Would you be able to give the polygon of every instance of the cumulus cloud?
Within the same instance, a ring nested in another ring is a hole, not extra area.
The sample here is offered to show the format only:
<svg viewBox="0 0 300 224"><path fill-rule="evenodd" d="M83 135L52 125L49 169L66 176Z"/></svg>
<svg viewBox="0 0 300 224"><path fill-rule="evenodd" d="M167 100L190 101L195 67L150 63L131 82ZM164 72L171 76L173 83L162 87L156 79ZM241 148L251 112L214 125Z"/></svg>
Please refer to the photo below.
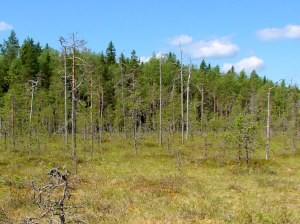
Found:
<svg viewBox="0 0 300 224"><path fill-rule="evenodd" d="M145 63L149 61L151 58L151 57L142 56L138 59L140 59L140 61Z"/></svg>
<svg viewBox="0 0 300 224"><path fill-rule="evenodd" d="M169 43L172 45L179 46L177 45L183 44L181 45L190 44L193 40L193 38L191 36L187 35L181 35L177 36L170 38Z"/></svg>
<svg viewBox="0 0 300 224"><path fill-rule="evenodd" d="M0 22L0 31L4 31L13 29L13 26L9 24L5 23L7 22L1 21Z"/></svg>
<svg viewBox="0 0 300 224"><path fill-rule="evenodd" d="M232 64L230 63L224 63L222 67L222 71L226 72L231 69L232 66L234 66L236 72L239 72L243 70L248 73L254 70L258 71L262 69L264 66L264 62L262 59L255 56L251 56L253 57L245 58L237 62Z"/></svg>
<svg viewBox="0 0 300 224"><path fill-rule="evenodd" d="M293 25L291 24L281 28L268 28L260 30L257 33L260 39L265 40L287 39L300 39L300 25Z"/></svg>
<svg viewBox="0 0 300 224"><path fill-rule="evenodd" d="M234 55L239 51L239 47L231 42L228 38L219 38L208 40L194 40L191 36L184 34L170 38L169 40L169 44L173 46L179 46L181 43L183 52L189 57L196 59L207 58L216 58L229 57Z"/></svg>
<svg viewBox="0 0 300 224"><path fill-rule="evenodd" d="M229 57L234 55L238 52L239 48L238 46L234 44L227 40L219 39L215 39L213 40L205 41L201 40L201 41L194 42L184 48L183 50L189 55L193 58L214 58Z"/></svg>

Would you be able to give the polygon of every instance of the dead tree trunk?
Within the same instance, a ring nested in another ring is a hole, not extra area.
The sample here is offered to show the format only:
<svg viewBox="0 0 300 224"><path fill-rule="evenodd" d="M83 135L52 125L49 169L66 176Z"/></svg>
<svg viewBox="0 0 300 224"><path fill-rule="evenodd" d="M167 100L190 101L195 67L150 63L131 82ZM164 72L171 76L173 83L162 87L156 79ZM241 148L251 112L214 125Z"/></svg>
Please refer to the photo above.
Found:
<svg viewBox="0 0 300 224"><path fill-rule="evenodd" d="M66 47L64 47L64 74L65 72L64 77L64 98L65 114L65 129L64 127L65 135L65 148L67 151L68 147L68 116L67 99L67 73L66 60L66 56L67 52L66 51Z"/></svg>
<svg viewBox="0 0 300 224"><path fill-rule="evenodd" d="M62 46L67 46L71 49L72 55L72 65L71 86L71 103L72 107L71 112L71 124L72 128L71 132L72 144L72 156L75 163L75 171L77 172L77 162L76 143L76 110L77 106L76 95L76 89L81 85L79 84L76 88L76 60L81 60L83 63L84 61L76 56L76 52L78 48L83 47L84 43L84 41L75 39L75 35L74 32L71 36L70 41L66 41L63 37L59 38Z"/></svg>
<svg viewBox="0 0 300 224"><path fill-rule="evenodd" d="M65 148L67 151L68 147L68 116L67 99L67 61L66 63L67 57L67 51L66 42L64 38L62 37L59 38L60 43L63 48L64 62L64 113L65 119L64 134Z"/></svg>
<svg viewBox="0 0 300 224"><path fill-rule="evenodd" d="M181 66L180 68L180 72L181 88L181 133L182 131L181 136L181 142L183 145L184 141L184 113L183 96L183 68L182 57L182 53L181 44L180 46L180 58L181 56L180 62Z"/></svg>
<svg viewBox="0 0 300 224"><path fill-rule="evenodd" d="M76 160L76 106L75 87L75 56L76 52L75 41L74 33L72 36L73 45L72 46L72 71L71 90L71 97L72 97L71 101L72 107L71 115L72 133L72 155L74 160Z"/></svg>
<svg viewBox="0 0 300 224"><path fill-rule="evenodd" d="M29 145L28 154L31 151L32 147L32 120L33 108L34 92L35 89L38 83L38 81L29 80L29 83L31 83L31 101L30 108L29 125Z"/></svg>
<svg viewBox="0 0 300 224"><path fill-rule="evenodd" d="M186 101L187 99L186 106L186 140L188 140L189 132L189 95L190 85L189 87L190 83L191 69L191 64L190 62L188 75L187 88L187 96Z"/></svg>

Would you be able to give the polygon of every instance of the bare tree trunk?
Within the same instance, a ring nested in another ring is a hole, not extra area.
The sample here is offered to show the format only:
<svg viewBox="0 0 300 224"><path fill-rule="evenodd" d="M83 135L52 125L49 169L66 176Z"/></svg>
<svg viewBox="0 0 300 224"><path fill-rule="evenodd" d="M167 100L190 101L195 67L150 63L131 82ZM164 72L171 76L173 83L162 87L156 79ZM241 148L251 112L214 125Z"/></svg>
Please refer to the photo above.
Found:
<svg viewBox="0 0 300 224"><path fill-rule="evenodd" d="M76 175L77 173L77 161L76 142L76 101L75 90L76 86L75 77L75 61L76 55L75 57L76 51L75 38L73 33L72 35L72 54L73 52L72 59L72 71L71 90L71 98L72 96L71 102L72 106L71 117L72 131L71 129L72 139L72 155L74 164L74 168Z"/></svg>
<svg viewBox="0 0 300 224"><path fill-rule="evenodd" d="M270 119L271 113L270 102L271 88L269 88L268 95L268 103L267 116L268 114L267 119L267 131L266 146L266 160L270 159L269 158L269 154L270 140L270 121L271 117Z"/></svg>
<svg viewBox="0 0 300 224"><path fill-rule="evenodd" d="M189 132L189 94L190 86L189 88L190 83L191 69L191 62L190 62L188 75L187 90L187 96L186 101L187 99L186 106L186 140L188 140Z"/></svg>
<svg viewBox="0 0 300 224"><path fill-rule="evenodd" d="M33 104L33 100L34 92L33 87L32 85L31 102L30 111L29 126L29 145L28 154L29 152L30 150L31 152L32 132L32 118Z"/></svg>
<svg viewBox="0 0 300 224"><path fill-rule="evenodd" d="M72 154L75 160L76 156L76 110L75 87L75 49L75 42L74 33L72 36L73 41L72 52L73 50L72 63L72 84L71 88L72 102L71 122L72 122Z"/></svg>
<svg viewBox="0 0 300 224"><path fill-rule="evenodd" d="M174 141L175 132L176 132L175 116L175 107L174 96L175 86L175 82L173 82L172 95L171 93L172 108L172 141Z"/></svg>
<svg viewBox="0 0 300 224"><path fill-rule="evenodd" d="M68 116L67 99L67 73L66 60L66 56L67 52L66 51L66 47L64 47L64 97L65 117L65 129L64 127L65 134L64 138L65 142L65 148L67 151L68 147Z"/></svg>
<svg viewBox="0 0 300 224"><path fill-rule="evenodd" d="M33 106L34 94L34 90L37 85L38 81L29 80L31 81L29 81L31 84L31 102L30 107L29 124L29 145L28 154L31 151L32 147L32 122Z"/></svg>
<svg viewBox="0 0 300 224"><path fill-rule="evenodd" d="M75 35L74 32L71 36L71 40L72 41L68 42L62 37L58 40L60 41L62 46L64 47L63 43L64 44L66 44L71 48L72 54L72 67L71 88L71 102L72 106L71 113L71 124L72 128L71 132L72 146L72 156L75 163L75 171L77 174L77 160L76 155L77 157L76 146L76 108L77 110L76 101L76 89L78 86L76 88L76 77L75 70L76 64L76 59L78 59L82 61L84 61L77 57L76 56L76 52L77 48L81 47L84 45L84 41L80 40L80 41L75 39ZM66 79L66 75L65 73L65 77Z"/></svg>
<svg viewBox="0 0 300 224"><path fill-rule="evenodd" d="M182 55L182 51L181 46L180 44L180 48L181 62L180 60L181 65L180 72L181 88L181 133L182 131L181 136L181 142L183 145L184 141L184 114L183 97L183 70Z"/></svg>
<svg viewBox="0 0 300 224"><path fill-rule="evenodd" d="M64 115L65 119L64 134L65 149L67 150L68 148L68 116L67 99L67 61L66 63L67 57L67 47L65 46L66 42L66 40L62 37L59 38L60 43L63 48L64 60Z"/></svg>

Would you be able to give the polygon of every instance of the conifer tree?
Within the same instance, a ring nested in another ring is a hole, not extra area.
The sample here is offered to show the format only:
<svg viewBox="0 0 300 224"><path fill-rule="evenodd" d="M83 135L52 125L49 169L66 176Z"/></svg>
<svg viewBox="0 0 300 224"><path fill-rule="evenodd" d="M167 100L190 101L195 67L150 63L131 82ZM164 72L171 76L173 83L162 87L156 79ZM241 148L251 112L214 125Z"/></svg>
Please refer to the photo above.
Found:
<svg viewBox="0 0 300 224"><path fill-rule="evenodd" d="M110 41L106 50L106 61L107 65L111 65L116 63L116 51L112 41Z"/></svg>
<svg viewBox="0 0 300 224"><path fill-rule="evenodd" d="M20 74L23 81L26 82L29 80L36 80L37 77L39 72L39 66L38 59L41 53L41 48L39 43L35 43L33 39L32 38L28 38L26 39L25 39L20 49L20 57L22 65L21 74Z"/></svg>
<svg viewBox="0 0 300 224"><path fill-rule="evenodd" d="M10 67L15 59L17 59L17 58L19 54L19 50L20 46L19 45L19 41L16 36L16 34L14 30L12 30L10 35L7 40L3 40L3 44L0 44L0 96L4 93L8 91L9 85L9 79L8 75Z"/></svg>

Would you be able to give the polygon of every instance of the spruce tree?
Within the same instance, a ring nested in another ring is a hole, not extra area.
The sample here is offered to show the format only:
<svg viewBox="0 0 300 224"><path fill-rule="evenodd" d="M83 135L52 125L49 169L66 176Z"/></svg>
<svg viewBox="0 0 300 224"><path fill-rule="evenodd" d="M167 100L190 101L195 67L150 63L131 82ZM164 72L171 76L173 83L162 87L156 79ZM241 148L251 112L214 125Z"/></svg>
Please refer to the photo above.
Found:
<svg viewBox="0 0 300 224"><path fill-rule="evenodd" d="M110 41L106 50L106 59L107 65L111 65L116 63L116 51L114 46L112 42L113 41Z"/></svg>
<svg viewBox="0 0 300 224"><path fill-rule="evenodd" d="M16 34L14 30L12 30L10 35L8 38L8 40L4 40L2 45L1 43L0 46L0 74L0 96L9 90L9 82L8 73L11 65L14 60L17 59L19 52L19 41L16 36Z"/></svg>
<svg viewBox="0 0 300 224"><path fill-rule="evenodd" d="M35 80L37 77L38 72L39 74L39 66L38 59L41 53L41 48L39 43L36 44L32 38L29 38L25 39L21 47L20 52L20 56L22 65L22 69L21 74L24 81L25 83L29 80Z"/></svg>

